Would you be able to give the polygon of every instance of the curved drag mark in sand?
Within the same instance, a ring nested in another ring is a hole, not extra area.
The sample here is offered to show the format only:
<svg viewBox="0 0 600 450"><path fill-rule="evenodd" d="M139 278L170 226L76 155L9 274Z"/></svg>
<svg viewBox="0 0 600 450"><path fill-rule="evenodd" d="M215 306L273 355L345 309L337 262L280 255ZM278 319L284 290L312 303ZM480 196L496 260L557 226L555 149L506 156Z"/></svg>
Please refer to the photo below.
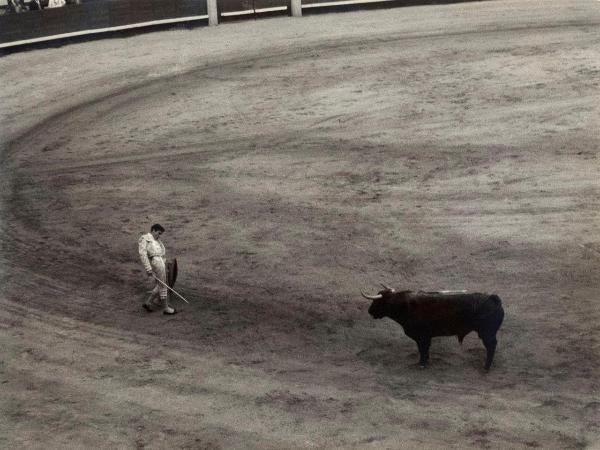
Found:
<svg viewBox="0 0 600 450"><path fill-rule="evenodd" d="M9 141L1 155L3 163L10 164L10 156L24 147L35 137L42 136L55 128L57 123L63 125L72 119L97 114L96 109L107 110L117 113L119 107L136 101L131 97L139 98L142 94L150 94L158 92L162 85L188 77L194 77L201 76L205 72L217 70L222 71L240 65L250 65L263 61L278 61L289 58L299 59L303 55L305 59L310 53L317 51L338 51L355 48L359 45L367 46L375 44L382 45L412 40L461 38L474 35L481 36L524 31L532 32L558 29L579 28L585 26L594 26L600 23L567 20L549 25L536 27L526 26L504 27L468 30L459 32L419 33L410 34L400 33L396 36L376 37L369 39L362 39L325 42L306 49L274 53L264 56L264 49L261 49L261 55L237 58L215 65L209 65L196 67L169 75L152 78L144 82L128 86L119 90L110 92L103 96L84 102L47 118L39 123L24 131L18 136Z"/></svg>

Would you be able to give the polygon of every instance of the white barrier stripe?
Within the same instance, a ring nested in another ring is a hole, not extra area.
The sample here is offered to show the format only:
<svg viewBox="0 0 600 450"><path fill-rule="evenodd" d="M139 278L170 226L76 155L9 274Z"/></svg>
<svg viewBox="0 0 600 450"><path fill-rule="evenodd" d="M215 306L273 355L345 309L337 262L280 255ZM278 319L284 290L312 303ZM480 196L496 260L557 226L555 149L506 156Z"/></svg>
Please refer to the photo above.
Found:
<svg viewBox="0 0 600 450"><path fill-rule="evenodd" d="M243 10L245 11L227 12L223 12L219 15L222 16L223 16L228 17L226 16L244 15L253 14L254 12L254 10Z"/></svg>
<svg viewBox="0 0 600 450"><path fill-rule="evenodd" d="M258 13L263 12L280 11L287 10L288 8L287 6L283 6L281 7L276 7L262 8L256 9L257 14Z"/></svg>
<svg viewBox="0 0 600 450"><path fill-rule="evenodd" d="M125 30L149 26L164 24L183 22L194 20L208 19L208 15L201 15L197 16L192 16L169 19L165 19L120 26L85 30L80 31L29 39L0 44L0 48L4 48L17 45L42 42L52 40L64 38L81 36L91 34Z"/></svg>
<svg viewBox="0 0 600 450"><path fill-rule="evenodd" d="M283 11L287 10L287 6L282 6L280 7L258 8L254 10L250 9L250 10L237 11L231 12L225 12L221 13L221 16L225 16L225 17L229 16L246 15L257 13L277 11Z"/></svg>
<svg viewBox="0 0 600 450"><path fill-rule="evenodd" d="M329 6L333 6L348 5L355 4L378 3L394 1L394 0L345 0L341 1L337 1L318 3L302 4L302 9L309 8L313 8Z"/></svg>

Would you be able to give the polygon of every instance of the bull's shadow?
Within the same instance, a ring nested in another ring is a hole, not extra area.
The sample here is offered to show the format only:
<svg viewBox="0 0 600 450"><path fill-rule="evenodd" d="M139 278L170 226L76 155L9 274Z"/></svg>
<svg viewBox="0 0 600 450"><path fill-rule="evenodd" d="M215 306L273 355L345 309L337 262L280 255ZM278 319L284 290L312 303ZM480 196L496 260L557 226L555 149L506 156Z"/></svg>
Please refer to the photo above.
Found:
<svg viewBox="0 0 600 450"><path fill-rule="evenodd" d="M489 373L483 369L482 362L487 354L485 349L475 334L468 335L461 346L455 337L437 337L432 339L430 358L428 365L424 368L419 364L419 354L416 344L399 329L393 338L382 343L380 338L370 338L371 345L355 354L363 362L371 366L379 374L392 377L403 376L411 377L417 375L433 379L453 373L458 376L478 373L482 375ZM490 372L503 371L504 357L500 351L495 357L494 366ZM390 327L398 327L392 321Z"/></svg>

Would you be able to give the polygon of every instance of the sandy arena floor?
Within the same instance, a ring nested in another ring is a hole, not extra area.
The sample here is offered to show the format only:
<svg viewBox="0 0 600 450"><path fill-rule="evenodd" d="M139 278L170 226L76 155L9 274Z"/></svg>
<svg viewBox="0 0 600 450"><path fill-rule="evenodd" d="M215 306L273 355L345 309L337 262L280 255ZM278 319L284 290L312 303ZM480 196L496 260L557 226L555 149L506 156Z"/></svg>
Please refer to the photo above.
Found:
<svg viewBox="0 0 600 450"><path fill-rule="evenodd" d="M354 12L231 23L212 28L167 31L10 54L2 57L0 212L2 218L0 316L0 447L5 448L388 449L559 449L600 448L600 105L600 2L593 0L508 1ZM483 373L484 349L476 335L469 335L461 348L453 337L434 339L430 368L420 371L416 346L392 320L371 320L359 289L375 292L381 282L405 289L465 289L498 293L507 310L494 367ZM181 266L177 288L191 303L173 302L182 312L174 317L146 313L140 308L149 285L137 256L137 237L156 221L166 226L165 245Z"/></svg>

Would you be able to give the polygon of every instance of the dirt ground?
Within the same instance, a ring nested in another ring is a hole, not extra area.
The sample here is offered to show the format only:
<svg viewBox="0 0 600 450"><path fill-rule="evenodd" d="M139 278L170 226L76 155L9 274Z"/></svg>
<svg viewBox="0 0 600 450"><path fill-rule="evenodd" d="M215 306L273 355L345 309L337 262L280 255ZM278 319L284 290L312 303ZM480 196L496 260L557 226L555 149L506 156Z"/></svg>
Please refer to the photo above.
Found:
<svg viewBox="0 0 600 450"><path fill-rule="evenodd" d="M212 28L183 29L13 53L0 58L2 116L0 349L0 448L379 449L449 448L542 449L600 448L600 309L599 305L600 253L600 2L589 0L505 1L402 8L230 23ZM507 311L493 368L483 373L484 349L476 335L469 335L461 347L454 338L434 338L430 368L418 369L416 345L390 320L373 321L359 291L377 292L380 282L406 289L465 289L499 294ZM162 239L181 267L176 287L191 302L172 301L182 312L172 317L146 313L140 306L150 286L137 255L137 238L156 221L168 228Z"/></svg>

